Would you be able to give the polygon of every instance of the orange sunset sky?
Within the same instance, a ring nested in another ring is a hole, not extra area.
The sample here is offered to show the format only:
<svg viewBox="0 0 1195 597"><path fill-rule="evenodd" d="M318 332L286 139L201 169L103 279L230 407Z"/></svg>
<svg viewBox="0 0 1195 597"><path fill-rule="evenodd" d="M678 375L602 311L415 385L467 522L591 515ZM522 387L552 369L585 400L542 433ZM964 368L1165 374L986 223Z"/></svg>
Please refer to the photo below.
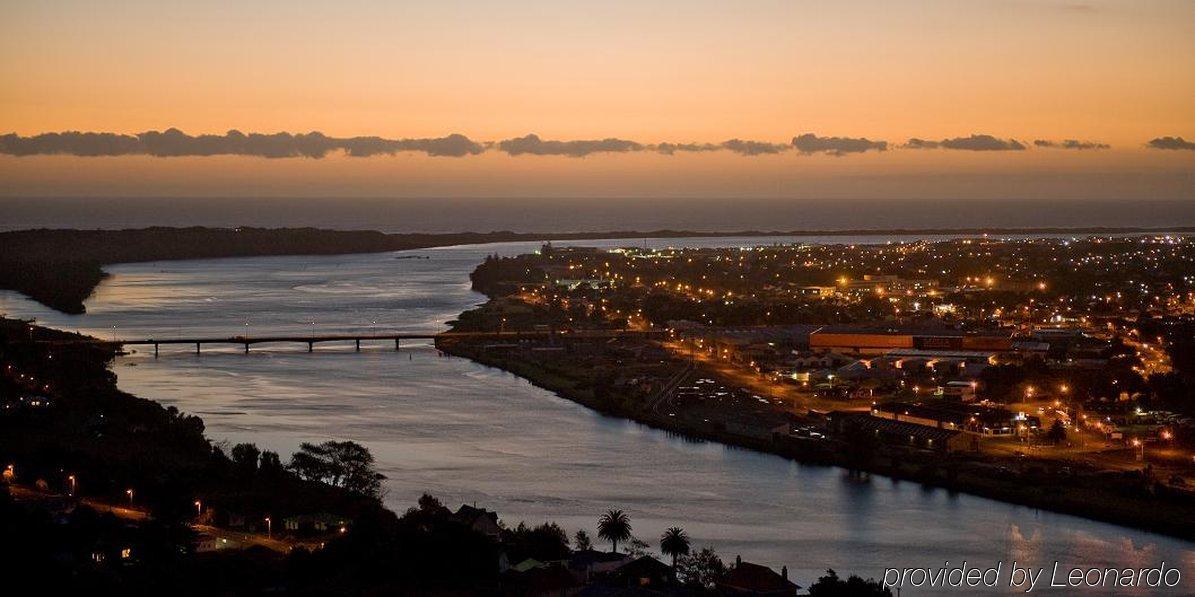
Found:
<svg viewBox="0 0 1195 597"><path fill-rule="evenodd" d="M0 144L0 195L460 196L694 197L1195 198L1195 2L1183 0L723 1L511 1L501 2L266 1L238 2L0 0L0 134L16 134ZM117 155L88 156L54 141L30 148L27 137L72 130L130 135L173 127L189 134L319 132L334 138L434 139L457 133L478 144L475 153L447 156L412 149L358 158L336 150L318 158L217 155L159 157L136 146ZM546 140L620 139L638 144L631 150L511 152L500 142L533 133ZM984 135L1025 149L905 148L911 137L935 142ZM792 138L802 134L887 143L864 150L799 149ZM776 152L750 155L718 145L730 139L763 142ZM709 144L703 151L660 152L660 143ZM1068 139L1087 148L1059 148Z"/></svg>

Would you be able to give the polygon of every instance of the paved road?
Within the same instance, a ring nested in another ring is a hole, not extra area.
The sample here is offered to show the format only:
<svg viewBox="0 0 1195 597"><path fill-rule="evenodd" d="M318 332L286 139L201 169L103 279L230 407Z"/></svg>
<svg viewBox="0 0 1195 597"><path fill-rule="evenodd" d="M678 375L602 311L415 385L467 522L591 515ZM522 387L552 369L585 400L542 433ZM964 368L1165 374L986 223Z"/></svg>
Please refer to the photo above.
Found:
<svg viewBox="0 0 1195 597"><path fill-rule="evenodd" d="M231 547L242 548L253 546L262 546L281 553L286 553L297 547L315 549L320 547L321 543L317 541L311 542L298 541L284 537L269 536L265 534L236 531L203 524L190 524L191 528L197 532L211 536L223 544ZM100 512L109 513L122 519L139 522L147 520L149 516L145 510L130 506L109 503L89 498L79 498L78 503ZM10 484L9 489L15 501L38 501L68 498L69 496L39 490L20 485Z"/></svg>

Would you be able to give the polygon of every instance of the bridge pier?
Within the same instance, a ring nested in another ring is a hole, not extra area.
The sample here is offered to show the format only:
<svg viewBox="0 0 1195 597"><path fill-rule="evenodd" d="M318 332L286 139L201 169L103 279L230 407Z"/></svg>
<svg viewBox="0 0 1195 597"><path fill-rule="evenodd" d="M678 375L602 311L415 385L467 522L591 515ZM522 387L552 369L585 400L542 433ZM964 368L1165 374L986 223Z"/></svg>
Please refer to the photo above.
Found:
<svg viewBox="0 0 1195 597"><path fill-rule="evenodd" d="M155 349L154 356L156 358L158 358L159 354L159 344L155 342L154 347L154 351Z"/></svg>
<svg viewBox="0 0 1195 597"><path fill-rule="evenodd" d="M196 355L200 355L200 346L201 346L199 342L197 342L196 341L195 346Z"/></svg>
<svg viewBox="0 0 1195 597"><path fill-rule="evenodd" d="M359 338L355 340L356 346L356 352L360 352L361 348L361 341Z"/></svg>
<svg viewBox="0 0 1195 597"><path fill-rule="evenodd" d="M249 354L250 350L250 346L248 342L244 343L244 352L245 354Z"/></svg>
<svg viewBox="0 0 1195 597"><path fill-rule="evenodd" d="M400 350L400 340L399 338L395 338L395 349L396 351Z"/></svg>
<svg viewBox="0 0 1195 597"><path fill-rule="evenodd" d="M308 346L308 352L311 353L313 352L314 341L309 341L307 342Z"/></svg>

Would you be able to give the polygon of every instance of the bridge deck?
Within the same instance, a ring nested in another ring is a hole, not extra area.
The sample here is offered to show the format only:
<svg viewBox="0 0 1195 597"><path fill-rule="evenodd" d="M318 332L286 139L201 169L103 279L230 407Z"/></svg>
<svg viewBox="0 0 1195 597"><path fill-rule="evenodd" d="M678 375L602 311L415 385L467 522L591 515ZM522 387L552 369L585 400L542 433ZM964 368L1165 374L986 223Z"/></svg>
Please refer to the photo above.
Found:
<svg viewBox="0 0 1195 597"><path fill-rule="evenodd" d="M586 339L602 339L629 336L646 336L662 334L662 330L583 330L581 331L516 331L494 332L411 332L384 334L371 333L367 334L278 335L213 337L188 337L125 339L118 339L110 343L126 345L208 344L234 344L238 345L268 343L313 343L343 341L443 339L523 339L552 337Z"/></svg>

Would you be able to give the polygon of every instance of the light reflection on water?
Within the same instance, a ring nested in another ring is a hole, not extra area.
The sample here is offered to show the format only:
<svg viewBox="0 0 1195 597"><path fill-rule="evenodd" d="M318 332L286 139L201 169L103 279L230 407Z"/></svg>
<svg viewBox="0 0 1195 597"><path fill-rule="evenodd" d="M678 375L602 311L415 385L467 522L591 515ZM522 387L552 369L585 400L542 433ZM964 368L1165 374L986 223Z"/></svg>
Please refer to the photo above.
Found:
<svg viewBox="0 0 1195 597"><path fill-rule="evenodd" d="M246 357L240 349L208 347L197 357L191 346L163 347L159 360L142 350L115 365L122 389L204 417L210 436L232 443L247 441L288 454L301 442L351 438L370 447L388 478L388 505L402 511L426 490L453 504L467 501L497 509L506 522L556 520L571 532L584 526L593 534L596 516L609 507L625 508L631 515L636 535L652 542L666 526L683 525L698 545L712 544L729 560L736 555L778 567L784 563L804 586L829 567L878 577L885 566L940 566L945 561L989 567L997 562L1130 567L1153 566L1163 560L1195 575L1195 547L1189 542L876 477L863 483L834 468L803 466L783 459L707 443L695 443L627 421L603 417L508 374L437 353L425 342L394 351L392 343L368 346L359 355L349 346L321 346L308 355L305 346L256 348ZM433 330L483 298L469 289L467 274L488 253L514 254L536 248L534 242L412 251L431 259L395 259L395 254L237 259L119 265L88 303L84 316L58 315L10 293L0 293L0 311L64 329L124 337L295 333L348 331ZM680 241L659 241L660 245L766 243L769 239ZM614 241L613 247L644 241Z"/></svg>

